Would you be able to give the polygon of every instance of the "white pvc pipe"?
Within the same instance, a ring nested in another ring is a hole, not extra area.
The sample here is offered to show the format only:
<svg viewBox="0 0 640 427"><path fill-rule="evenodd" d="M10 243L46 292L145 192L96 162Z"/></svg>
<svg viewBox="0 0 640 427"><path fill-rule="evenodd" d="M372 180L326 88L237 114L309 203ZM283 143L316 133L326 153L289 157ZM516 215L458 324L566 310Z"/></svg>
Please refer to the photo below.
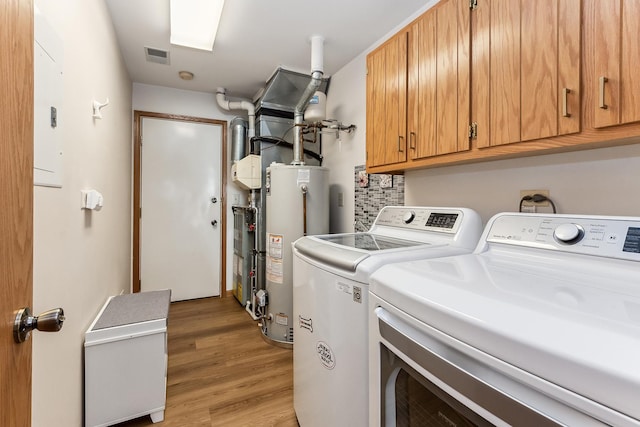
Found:
<svg viewBox="0 0 640 427"><path fill-rule="evenodd" d="M324 37L319 35L315 35L311 37L311 51L312 55L311 60L311 73L318 72L324 73L323 64L323 49Z"/></svg>
<svg viewBox="0 0 640 427"><path fill-rule="evenodd" d="M229 111L232 110L246 110L248 114L248 138L251 138L255 136L255 107L253 103L249 101L245 100L235 101L229 101L226 97L226 88L217 88L216 93L216 99L219 106L225 110Z"/></svg>

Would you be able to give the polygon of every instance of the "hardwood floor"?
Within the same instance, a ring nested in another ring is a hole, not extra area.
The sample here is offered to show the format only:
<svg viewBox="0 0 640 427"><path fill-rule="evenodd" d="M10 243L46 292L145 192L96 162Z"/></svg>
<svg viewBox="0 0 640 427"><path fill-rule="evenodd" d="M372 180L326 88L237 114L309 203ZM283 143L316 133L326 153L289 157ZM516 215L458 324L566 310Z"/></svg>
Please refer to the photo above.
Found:
<svg viewBox="0 0 640 427"><path fill-rule="evenodd" d="M158 425L163 427L206 426L298 426L293 407L292 351L270 345L262 339L260 329L233 297L221 298L211 298L181 302L171 304L168 325L168 377L167 398L164 423L153 424L148 416L120 424L123 427Z"/></svg>

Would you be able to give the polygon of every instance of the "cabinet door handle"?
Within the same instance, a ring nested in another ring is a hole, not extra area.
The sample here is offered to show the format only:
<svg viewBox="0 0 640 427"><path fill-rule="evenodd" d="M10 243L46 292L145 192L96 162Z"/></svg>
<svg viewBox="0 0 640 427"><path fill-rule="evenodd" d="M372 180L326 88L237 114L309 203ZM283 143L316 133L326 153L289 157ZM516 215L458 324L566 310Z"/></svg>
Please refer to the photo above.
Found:
<svg viewBox="0 0 640 427"><path fill-rule="evenodd" d="M398 152L400 152L401 153L405 151L402 149L402 145L401 143L404 138L403 136L399 136L398 139Z"/></svg>
<svg viewBox="0 0 640 427"><path fill-rule="evenodd" d="M607 109L608 107L605 103L605 83L609 82L608 81L608 78L604 76L599 77L599 108L603 109Z"/></svg>
<svg viewBox="0 0 640 427"><path fill-rule="evenodd" d="M416 137L416 133L412 131L411 133L410 131L410 148L411 150L415 150L416 148L416 142L415 144Z"/></svg>
<svg viewBox="0 0 640 427"><path fill-rule="evenodd" d="M567 103L568 99L568 93L569 95L572 91L568 88L563 88L563 92L562 111L562 116L565 117L571 117L571 115L568 111Z"/></svg>

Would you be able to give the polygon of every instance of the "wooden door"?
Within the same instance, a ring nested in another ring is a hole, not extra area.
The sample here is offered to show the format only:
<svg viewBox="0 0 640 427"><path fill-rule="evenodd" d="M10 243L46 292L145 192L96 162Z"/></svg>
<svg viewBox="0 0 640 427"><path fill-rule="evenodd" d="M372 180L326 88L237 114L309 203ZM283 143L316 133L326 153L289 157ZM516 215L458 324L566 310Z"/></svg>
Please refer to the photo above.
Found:
<svg viewBox="0 0 640 427"><path fill-rule="evenodd" d="M407 80L407 32L403 31L393 37L380 47L368 55L367 60L367 166L383 166L406 161L407 143L406 136Z"/></svg>
<svg viewBox="0 0 640 427"><path fill-rule="evenodd" d="M385 164L385 137L384 126L385 122L384 85L384 61L385 59L384 50L379 50L374 52L367 57L366 101L367 115L366 159L367 167L381 166Z"/></svg>
<svg viewBox="0 0 640 427"><path fill-rule="evenodd" d="M490 115L489 129L490 133L490 145L498 145L520 141L521 118L520 111L521 87L520 70L520 2L509 0L492 0L488 5L491 9L491 24L488 28L490 40L489 64L490 71L489 75L490 101L487 111ZM479 126L481 132L485 126Z"/></svg>
<svg viewBox="0 0 640 427"><path fill-rule="evenodd" d="M0 140L0 226L0 313L2 320L0 327L0 425L26 427L31 425L31 339L19 345L14 343L12 326L16 311L21 307L32 307L33 232L33 0L5 0L0 3Z"/></svg>
<svg viewBox="0 0 640 427"><path fill-rule="evenodd" d="M385 99L386 121L385 154L385 164L404 162L407 158L406 150L407 146L406 135L407 66L407 32L403 32L393 37L386 47L385 70Z"/></svg>
<svg viewBox="0 0 640 427"><path fill-rule="evenodd" d="M558 12L557 20L559 24L558 31L558 70L557 93L558 93L556 110L558 119L558 135L565 135L580 132L581 128L582 95L581 88L581 48L582 44L581 29L582 22L581 9L582 0L561 0L557 2Z"/></svg>
<svg viewBox="0 0 640 427"><path fill-rule="evenodd" d="M622 8L621 37L621 64L620 71L621 91L620 96L621 108L621 118L620 123L622 124L640 121L640 78L638 78L638 69L640 66L640 51L639 34L638 30L640 17L640 0L623 0Z"/></svg>
<svg viewBox="0 0 640 427"><path fill-rule="evenodd" d="M594 49L593 56L587 59L593 62L594 75L587 82L588 88L596 94L592 107L594 111L594 127L598 128L640 121L640 81L637 77L637 69L640 64L640 45L638 41L638 21L640 17L640 0L617 0L601 1L587 0L585 4L586 30L594 41Z"/></svg>
<svg viewBox="0 0 640 427"><path fill-rule="evenodd" d="M414 22L409 30L408 111L408 130L410 157L416 159L467 150L470 148L468 133L470 110L470 13L468 0L448 0L441 2Z"/></svg>
<svg viewBox="0 0 640 427"><path fill-rule="evenodd" d="M556 0L536 0L536 2L522 2L518 19L520 20L521 54L519 68L521 79L521 119L520 140L529 140L548 137L557 134L556 114L557 100L557 79L558 59L557 51L558 17Z"/></svg>
<svg viewBox="0 0 640 427"><path fill-rule="evenodd" d="M473 121L478 123L477 145L481 148L556 136L580 131L580 45L581 41L580 0L543 0L535 2L516 2L509 0L492 0L479 3L478 9L473 12L474 29L473 64Z"/></svg>

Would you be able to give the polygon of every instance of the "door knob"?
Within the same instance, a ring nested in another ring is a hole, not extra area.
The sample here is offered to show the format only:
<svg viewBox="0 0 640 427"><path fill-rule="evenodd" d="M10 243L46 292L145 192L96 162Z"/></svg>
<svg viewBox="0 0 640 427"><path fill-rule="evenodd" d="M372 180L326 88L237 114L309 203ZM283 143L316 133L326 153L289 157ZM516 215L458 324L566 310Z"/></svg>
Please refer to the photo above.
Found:
<svg viewBox="0 0 640 427"><path fill-rule="evenodd" d="M215 203L213 204L217 203L217 199L216 197L212 197L211 199L211 203Z"/></svg>
<svg viewBox="0 0 640 427"><path fill-rule="evenodd" d="M50 310L43 313L38 316L32 316L29 306L19 310L16 315L13 328L14 340L17 343L22 343L28 339L32 330L36 329L45 332L57 332L62 328L65 318L63 309L59 308Z"/></svg>
<svg viewBox="0 0 640 427"><path fill-rule="evenodd" d="M216 225L217 227L217 220L212 220L211 223L211 225L215 227Z"/></svg>

